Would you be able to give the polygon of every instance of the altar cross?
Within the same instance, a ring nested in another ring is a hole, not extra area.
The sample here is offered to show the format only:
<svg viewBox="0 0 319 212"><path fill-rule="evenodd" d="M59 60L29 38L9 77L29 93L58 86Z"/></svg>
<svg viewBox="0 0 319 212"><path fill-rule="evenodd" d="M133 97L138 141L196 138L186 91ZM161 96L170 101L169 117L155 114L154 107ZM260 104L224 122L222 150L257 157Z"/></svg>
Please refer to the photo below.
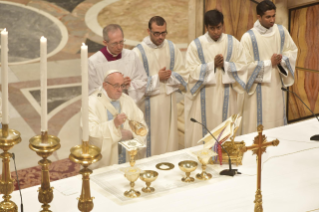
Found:
<svg viewBox="0 0 319 212"><path fill-rule="evenodd" d="M257 128L258 134L259 135L254 138L254 145L245 147L247 146L242 147L241 151L245 152L249 150L253 150L253 154L257 154L257 164L258 162L257 171L257 189L254 202L255 204L255 212L261 212L263 211L262 204L261 184L261 175L262 155L265 151L266 153L266 148L269 146L276 146L279 144L279 140L277 139L270 142L267 142L266 136L262 134L263 130L263 126L259 125Z"/></svg>

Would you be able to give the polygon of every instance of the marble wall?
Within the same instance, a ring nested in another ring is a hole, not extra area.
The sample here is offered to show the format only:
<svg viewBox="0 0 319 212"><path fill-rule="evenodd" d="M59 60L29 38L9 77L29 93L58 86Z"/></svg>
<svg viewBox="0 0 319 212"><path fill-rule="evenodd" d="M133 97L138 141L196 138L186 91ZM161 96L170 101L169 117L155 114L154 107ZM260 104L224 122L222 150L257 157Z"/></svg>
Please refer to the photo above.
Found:
<svg viewBox="0 0 319 212"><path fill-rule="evenodd" d="M298 47L298 56L296 64L295 78L295 82L291 89L300 96L302 100L306 103L311 110L318 114L319 110L319 60L318 49L319 51L319 27L318 23L319 17L319 4L317 4L312 6L291 10L290 31L292 38ZM288 100L288 121L293 121L311 116L311 112L293 95L289 95Z"/></svg>

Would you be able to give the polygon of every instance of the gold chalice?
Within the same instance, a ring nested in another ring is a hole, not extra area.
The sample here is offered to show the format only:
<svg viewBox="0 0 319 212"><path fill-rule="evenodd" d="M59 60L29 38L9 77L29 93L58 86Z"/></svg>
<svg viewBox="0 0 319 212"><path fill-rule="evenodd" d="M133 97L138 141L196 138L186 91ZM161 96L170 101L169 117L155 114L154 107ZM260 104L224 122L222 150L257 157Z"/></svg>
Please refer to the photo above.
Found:
<svg viewBox="0 0 319 212"><path fill-rule="evenodd" d="M155 191L156 190L152 187L150 187L151 183L152 182L156 180L158 176L158 172L150 170L145 170L144 172L140 173L140 179L145 182L147 187L143 188L142 189L143 192L147 193L151 193Z"/></svg>
<svg viewBox="0 0 319 212"><path fill-rule="evenodd" d="M193 153L197 156L199 161L202 165L202 172L197 174L196 177L197 179L202 180L208 180L212 178L212 176L211 174L206 172L206 168L209 160L212 156L216 156L217 154L211 150L209 149L203 149L201 150Z"/></svg>
<svg viewBox="0 0 319 212"><path fill-rule="evenodd" d="M138 150L137 149L133 149L133 150L128 151L130 158L130 162L129 160L131 167L134 167L135 163L135 157L137 153Z"/></svg>
<svg viewBox="0 0 319 212"><path fill-rule="evenodd" d="M179 167L182 171L186 173L186 177L183 177L181 180L184 182L193 182L195 179L192 177L190 177L190 173L194 171L197 168L198 164L196 161L188 160L183 161L179 162Z"/></svg>
<svg viewBox="0 0 319 212"><path fill-rule="evenodd" d="M138 191L134 190L135 183L134 182L139 178L141 171L139 168L135 167L127 167L129 168L120 169L126 174L124 175L130 182L131 189L129 191L125 191L123 195L129 198L135 198L140 196L142 194Z"/></svg>

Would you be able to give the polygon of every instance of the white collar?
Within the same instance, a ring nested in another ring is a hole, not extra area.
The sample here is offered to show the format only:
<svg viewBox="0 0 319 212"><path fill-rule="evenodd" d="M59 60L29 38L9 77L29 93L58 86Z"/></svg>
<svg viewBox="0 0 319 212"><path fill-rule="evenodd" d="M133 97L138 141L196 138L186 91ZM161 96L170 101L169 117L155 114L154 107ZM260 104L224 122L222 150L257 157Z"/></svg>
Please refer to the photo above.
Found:
<svg viewBox="0 0 319 212"><path fill-rule="evenodd" d="M165 40L163 41L161 45L158 46L153 43L150 38L150 36L148 36L144 38L143 41L148 47L155 49L162 48L164 44Z"/></svg>
<svg viewBox="0 0 319 212"><path fill-rule="evenodd" d="M221 34L220 38L216 41L212 39L208 33L207 31L204 35L206 38L208 42L213 43L218 43L222 41L224 37L224 33Z"/></svg>
<svg viewBox="0 0 319 212"><path fill-rule="evenodd" d="M260 24L259 20L258 20L254 23L254 27L253 28L261 34L264 35L268 35L272 34L274 30L273 31L274 26L269 28L269 29L266 28Z"/></svg>

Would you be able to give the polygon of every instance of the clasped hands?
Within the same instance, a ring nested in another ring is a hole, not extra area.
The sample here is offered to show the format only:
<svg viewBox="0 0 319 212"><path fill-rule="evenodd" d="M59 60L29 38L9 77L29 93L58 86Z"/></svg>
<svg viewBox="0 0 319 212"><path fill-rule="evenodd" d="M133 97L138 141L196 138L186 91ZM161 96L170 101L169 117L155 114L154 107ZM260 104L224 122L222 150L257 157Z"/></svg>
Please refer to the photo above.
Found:
<svg viewBox="0 0 319 212"><path fill-rule="evenodd" d="M215 68L219 68L217 67L222 68L224 67L224 58L222 54L219 54L215 56L214 60L214 64Z"/></svg>
<svg viewBox="0 0 319 212"><path fill-rule="evenodd" d="M279 65L282 59L282 55L280 54L273 54L271 58L272 67Z"/></svg>
<svg viewBox="0 0 319 212"><path fill-rule="evenodd" d="M127 119L127 116L123 113L116 115L116 117L114 119L114 123L117 128L121 126ZM121 129L122 138L121 140L123 141L133 139L133 135L131 131L129 131L131 130Z"/></svg>
<svg viewBox="0 0 319 212"><path fill-rule="evenodd" d="M162 83L163 82L169 79L171 75L172 71L170 70L166 70L166 67L165 67L161 69L160 69L158 73L159 79Z"/></svg>

